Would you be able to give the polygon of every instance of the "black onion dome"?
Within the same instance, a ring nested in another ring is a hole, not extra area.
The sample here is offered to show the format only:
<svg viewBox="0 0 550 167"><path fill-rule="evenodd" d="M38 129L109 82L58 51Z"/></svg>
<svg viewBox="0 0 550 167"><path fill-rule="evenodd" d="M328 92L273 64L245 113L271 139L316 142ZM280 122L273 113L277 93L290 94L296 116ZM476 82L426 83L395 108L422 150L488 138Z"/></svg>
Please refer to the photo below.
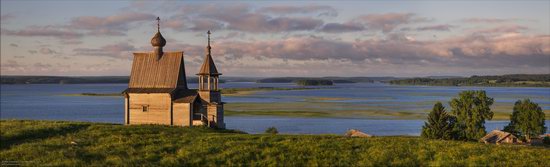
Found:
<svg viewBox="0 0 550 167"><path fill-rule="evenodd" d="M164 47L166 45L166 41L163 37L160 32L157 32L151 40L151 42L152 46L157 47Z"/></svg>

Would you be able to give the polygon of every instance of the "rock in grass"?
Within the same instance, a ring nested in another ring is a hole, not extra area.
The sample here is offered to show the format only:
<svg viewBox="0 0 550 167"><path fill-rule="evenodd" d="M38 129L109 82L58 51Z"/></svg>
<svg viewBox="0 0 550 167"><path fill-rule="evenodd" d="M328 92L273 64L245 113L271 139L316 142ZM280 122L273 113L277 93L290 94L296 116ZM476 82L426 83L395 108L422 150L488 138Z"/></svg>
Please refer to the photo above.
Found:
<svg viewBox="0 0 550 167"><path fill-rule="evenodd" d="M373 136L368 134L355 129L351 129L347 131L346 130L345 136L350 137L361 137L368 138L366 137L371 137Z"/></svg>

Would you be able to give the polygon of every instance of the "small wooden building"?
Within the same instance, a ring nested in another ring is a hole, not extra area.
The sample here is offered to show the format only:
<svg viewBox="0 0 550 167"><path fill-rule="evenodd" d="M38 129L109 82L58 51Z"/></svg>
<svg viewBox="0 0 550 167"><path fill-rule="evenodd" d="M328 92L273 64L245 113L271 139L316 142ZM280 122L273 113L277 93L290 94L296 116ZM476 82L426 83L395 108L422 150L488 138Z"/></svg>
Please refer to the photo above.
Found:
<svg viewBox="0 0 550 167"><path fill-rule="evenodd" d="M184 62L184 51L168 52L164 52L162 48L166 45L166 41L160 32L159 26L157 32L151 40L153 51L149 52L135 53L132 66L128 89L123 92L125 96L125 124L158 124L180 126L190 126L205 125L210 127L225 128L223 105L218 85L218 77L222 74L217 71L211 55L210 36L210 31L208 31L208 43L204 62L198 74L199 78L199 89L189 89L187 86Z"/></svg>
<svg viewBox="0 0 550 167"><path fill-rule="evenodd" d="M498 144L505 143L512 144L521 143L521 141L515 136L510 133L498 130L494 130L492 131L482 138L481 137L480 141L486 143L491 143Z"/></svg>

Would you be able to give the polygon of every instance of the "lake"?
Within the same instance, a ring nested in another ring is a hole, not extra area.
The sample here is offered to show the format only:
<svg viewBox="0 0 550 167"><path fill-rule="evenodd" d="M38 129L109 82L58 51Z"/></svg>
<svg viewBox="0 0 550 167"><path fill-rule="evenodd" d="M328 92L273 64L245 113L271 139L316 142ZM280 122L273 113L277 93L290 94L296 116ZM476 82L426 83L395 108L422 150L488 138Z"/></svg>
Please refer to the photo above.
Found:
<svg viewBox="0 0 550 167"><path fill-rule="evenodd" d="M399 86L377 83L356 83L354 84L340 84L330 87L317 87L321 89L258 92L254 94L243 96L224 96L223 101L228 103L228 108L243 109L238 106L231 107L232 104L273 104L267 105L270 110L285 107L280 105L301 103L300 109L305 111L330 110L330 112L343 112L353 109L376 110L380 112L407 112L421 114L422 119L437 100L446 103L459 92L465 90L486 90L488 95L495 99L495 110L502 112L511 112L511 107L515 101L519 99L528 98L537 103L545 110L550 110L550 88L522 88L500 87L441 87L419 86ZM69 84L65 85L53 84L30 84L28 85L1 85L0 114L1 119L28 119L82 121L116 123L123 123L124 108L123 97L79 96L66 96L66 94L93 93L110 93L123 91L127 86L126 84ZM412 119L387 116L363 116L350 119L347 111L348 117L312 118L265 116L226 116L226 124L228 129L236 129L251 133L261 133L268 127L275 126L281 133L302 134L343 134L347 129L354 128L376 135L418 135L425 120L416 118ZM221 84L221 88L270 87L297 87L293 84L280 84L235 82ZM494 129L502 129L508 121L489 121L486 125L488 131ZM550 121L546 121L546 126L550 128ZM328 108L320 105L331 104ZM190 84L191 89L197 84Z"/></svg>

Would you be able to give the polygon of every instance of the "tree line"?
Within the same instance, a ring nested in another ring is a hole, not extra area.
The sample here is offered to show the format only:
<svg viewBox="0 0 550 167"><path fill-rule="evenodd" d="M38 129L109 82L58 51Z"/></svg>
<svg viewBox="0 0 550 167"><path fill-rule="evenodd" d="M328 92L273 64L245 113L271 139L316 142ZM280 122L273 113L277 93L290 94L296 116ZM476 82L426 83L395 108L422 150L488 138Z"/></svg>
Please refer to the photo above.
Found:
<svg viewBox="0 0 550 167"><path fill-rule="evenodd" d="M476 141L486 135L485 124L485 120L491 120L494 114L489 107L494 103L494 99L487 96L485 91L464 91L459 93L458 97L453 98L449 103L452 112L448 113L442 103L438 102L434 105L432 110L429 114L427 120L422 128L421 136L426 138L435 139L455 140ZM503 130L510 133L523 140L529 140L533 137L546 133L545 120L545 115L541 108L538 104L533 102L528 99L518 100L513 107L513 111L510 117L510 123Z"/></svg>
<svg viewBox="0 0 550 167"><path fill-rule="evenodd" d="M466 78L454 77L456 78L443 78L439 79L429 78L415 78L396 80L389 81L390 84L403 85L420 85L443 86L517 86L546 87L550 87L550 74L511 74L513 75L489 76L476 76L476 75Z"/></svg>

